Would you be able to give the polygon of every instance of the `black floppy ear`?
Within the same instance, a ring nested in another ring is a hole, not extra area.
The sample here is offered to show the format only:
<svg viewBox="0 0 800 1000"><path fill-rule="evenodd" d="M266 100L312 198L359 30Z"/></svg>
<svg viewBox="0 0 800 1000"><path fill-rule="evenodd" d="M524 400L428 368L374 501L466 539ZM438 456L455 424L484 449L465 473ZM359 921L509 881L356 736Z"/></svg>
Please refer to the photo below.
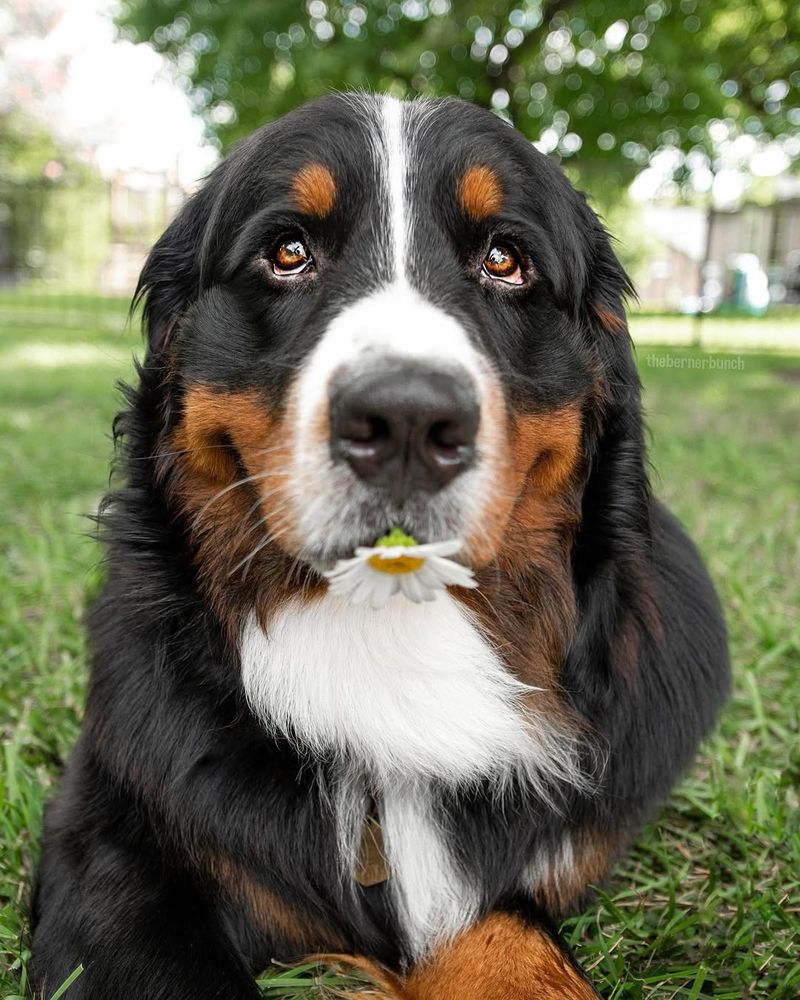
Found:
<svg viewBox="0 0 800 1000"><path fill-rule="evenodd" d="M596 424L591 444L590 471L584 496L584 522L592 528L584 533L605 553L597 553L600 557L640 555L650 538L650 489L648 480L644 428L641 406L641 386L625 315L626 301L635 295L631 282L614 253L609 236L593 212L586 206L589 215L586 246L588 279L583 307L584 321L591 331L600 368L600 399L595 415Z"/></svg>
<svg viewBox="0 0 800 1000"><path fill-rule="evenodd" d="M585 247L587 280L582 308L585 322L592 331L594 344L598 353L604 379L607 405L630 408L634 402L637 416L640 385L626 318L626 305L635 295L633 285L613 250L611 238L593 211L585 204Z"/></svg>
<svg viewBox="0 0 800 1000"><path fill-rule="evenodd" d="M132 302L132 310L143 302L143 325L148 341L148 354L158 357L167 349L172 332L183 314L200 292L202 281L202 266L209 227L219 195L222 167L217 167L200 191L189 199L151 249L139 278Z"/></svg>
<svg viewBox="0 0 800 1000"><path fill-rule="evenodd" d="M632 283L613 250L611 237L589 206L585 204L585 209L588 214L587 266L588 282L586 302L592 323L598 331L610 336L620 334L627 339L627 325L625 311L627 302L636 297Z"/></svg>

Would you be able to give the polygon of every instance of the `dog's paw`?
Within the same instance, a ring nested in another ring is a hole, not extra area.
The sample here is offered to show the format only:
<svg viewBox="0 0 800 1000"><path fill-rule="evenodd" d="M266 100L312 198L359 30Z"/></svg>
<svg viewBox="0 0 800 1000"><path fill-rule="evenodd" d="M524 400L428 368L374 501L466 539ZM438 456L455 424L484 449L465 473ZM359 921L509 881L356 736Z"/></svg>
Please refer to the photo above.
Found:
<svg viewBox="0 0 800 1000"><path fill-rule="evenodd" d="M557 939L542 927L530 924L519 917L508 913L494 913L462 934L413 970L403 984L404 1000L596 1000L600 997Z"/></svg>

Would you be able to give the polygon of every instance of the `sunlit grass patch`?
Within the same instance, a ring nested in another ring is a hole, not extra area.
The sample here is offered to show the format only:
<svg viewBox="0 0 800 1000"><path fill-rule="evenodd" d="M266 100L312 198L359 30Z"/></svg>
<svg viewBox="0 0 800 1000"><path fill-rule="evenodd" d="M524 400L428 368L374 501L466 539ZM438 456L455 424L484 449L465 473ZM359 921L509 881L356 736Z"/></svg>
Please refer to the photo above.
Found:
<svg viewBox="0 0 800 1000"><path fill-rule="evenodd" d="M120 350L112 351L107 347L91 343L66 343L32 342L4 350L0 354L0 366L5 370L41 369L46 370L88 366L115 367L128 361L129 355Z"/></svg>

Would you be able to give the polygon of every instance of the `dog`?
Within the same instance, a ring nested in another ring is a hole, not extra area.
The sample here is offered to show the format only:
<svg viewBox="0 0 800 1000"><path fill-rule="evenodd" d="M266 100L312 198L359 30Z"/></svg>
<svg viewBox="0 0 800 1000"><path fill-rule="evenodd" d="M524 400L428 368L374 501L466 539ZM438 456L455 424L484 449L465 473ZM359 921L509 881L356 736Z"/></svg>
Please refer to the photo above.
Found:
<svg viewBox="0 0 800 1000"><path fill-rule="evenodd" d="M624 314L630 285L599 220L555 164L492 113L455 99L412 101L359 93L328 95L261 129L233 149L179 213L148 256L135 297L144 304L147 351L115 425L121 481L99 514L108 554L107 582L90 615L93 662L83 730L45 817L43 851L33 898L33 984L47 994L81 963L70 998L256 999L254 976L272 962L326 954L370 973L381 995L412 1000L538 1000L597 996L557 932L557 921L581 908L688 765L728 693L729 671L723 615L701 559L678 522L654 497L649 486L638 378ZM423 544L456 538L477 586L443 588L420 604L399 593L377 610L332 593L325 573L395 525Z"/></svg>

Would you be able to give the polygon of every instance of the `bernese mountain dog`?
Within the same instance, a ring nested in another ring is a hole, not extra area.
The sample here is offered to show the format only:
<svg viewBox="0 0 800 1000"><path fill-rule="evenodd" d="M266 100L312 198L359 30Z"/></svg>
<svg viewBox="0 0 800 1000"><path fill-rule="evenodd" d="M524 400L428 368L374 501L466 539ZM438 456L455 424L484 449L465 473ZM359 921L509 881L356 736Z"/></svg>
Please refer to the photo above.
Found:
<svg viewBox="0 0 800 1000"><path fill-rule="evenodd" d="M413 101L360 93L328 95L259 130L232 151L154 245L140 279L148 349L115 427L122 485L107 496L100 518L108 552L107 582L90 616L93 663L83 730L45 820L43 852L33 900L33 984L47 996L80 963L70 1000L256 1000L255 975L271 963L315 955L338 956L370 972L382 996L421 1000L539 1000L598 996L557 934L557 921L580 908L694 757L729 688L724 617L700 557L677 521L654 497L649 486L638 378L623 309L630 285L596 216L553 163L499 117L456 99ZM477 587L445 586L420 603L399 592L378 609L332 592L325 572L394 526L423 544L460 539L459 563L473 572Z"/></svg>

